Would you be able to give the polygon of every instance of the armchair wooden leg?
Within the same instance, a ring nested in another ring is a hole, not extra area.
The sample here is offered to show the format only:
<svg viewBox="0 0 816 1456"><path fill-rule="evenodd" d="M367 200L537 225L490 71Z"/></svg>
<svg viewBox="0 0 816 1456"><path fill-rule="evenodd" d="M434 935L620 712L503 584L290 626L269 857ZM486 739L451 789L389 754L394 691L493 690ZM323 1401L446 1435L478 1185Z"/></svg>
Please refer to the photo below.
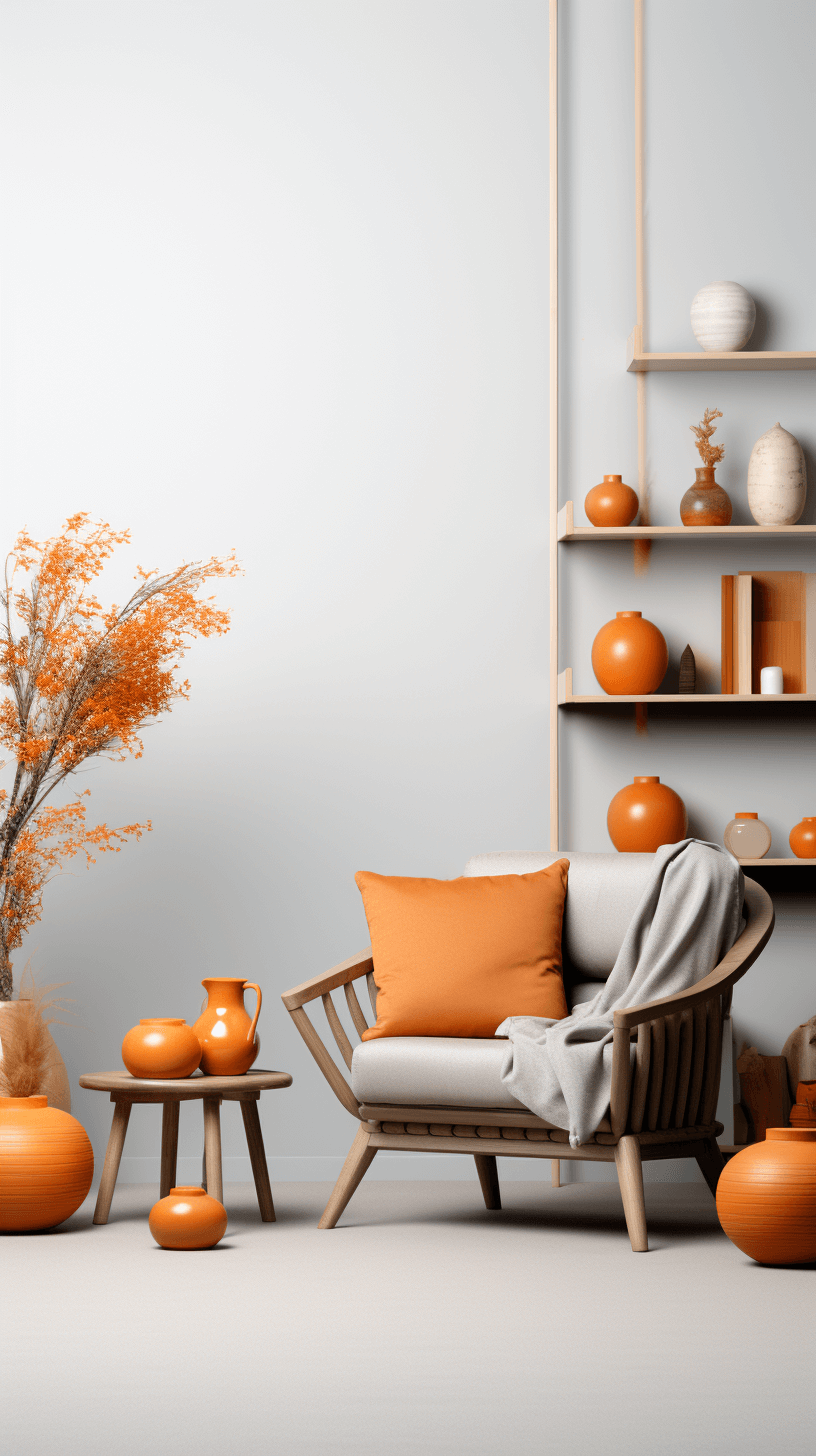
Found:
<svg viewBox="0 0 816 1456"><path fill-rule="evenodd" d="M358 1130L351 1148L322 1217L318 1225L320 1229L334 1228L373 1160L377 1150L369 1147L371 1133L361 1126Z"/></svg>
<svg viewBox="0 0 816 1456"><path fill-rule="evenodd" d="M648 1252L648 1240L640 1148L636 1136L630 1135L621 1138L615 1148L615 1159L627 1227L633 1252Z"/></svg>
<svg viewBox="0 0 816 1456"><path fill-rule="evenodd" d="M473 1155L486 1208L490 1210L501 1210L501 1199L496 1157L491 1155Z"/></svg>
<svg viewBox="0 0 816 1456"><path fill-rule="evenodd" d="M560 1159L551 1159L551 1184L553 1188L559 1188L561 1185L561 1164Z"/></svg>
<svg viewBox="0 0 816 1456"><path fill-rule="evenodd" d="M176 1100L163 1102L160 1178L160 1198L165 1198L176 1184L179 1115L180 1103Z"/></svg>
<svg viewBox="0 0 816 1456"><path fill-rule="evenodd" d="M716 1140L712 1137L705 1140L701 1151L696 1153L696 1160L711 1191L712 1195L716 1195L717 1186L720 1175L725 1165L723 1157Z"/></svg>
<svg viewBox="0 0 816 1456"><path fill-rule="evenodd" d="M97 1198L93 1220L94 1224L106 1224L108 1218L117 1177L132 1105L130 1101L118 1100L114 1103L114 1111Z"/></svg>

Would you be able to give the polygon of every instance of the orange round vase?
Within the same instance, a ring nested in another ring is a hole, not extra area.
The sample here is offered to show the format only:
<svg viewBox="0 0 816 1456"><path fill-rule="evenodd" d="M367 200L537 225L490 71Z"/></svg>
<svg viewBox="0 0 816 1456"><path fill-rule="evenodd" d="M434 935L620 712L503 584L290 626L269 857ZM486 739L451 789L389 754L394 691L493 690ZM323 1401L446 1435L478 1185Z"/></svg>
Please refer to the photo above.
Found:
<svg viewBox="0 0 816 1456"><path fill-rule="evenodd" d="M616 614L616 619L605 624L596 635L592 649L592 667L599 684L606 693L614 695L651 694L658 688L668 668L668 649L663 635L654 624L644 619L640 611L623 611Z"/></svg>
<svg viewBox="0 0 816 1456"><path fill-rule="evenodd" d="M632 488L622 482L621 475L604 475L603 482L592 488L585 498L584 507L587 517L594 527L624 527L630 525L636 517L639 506L638 496Z"/></svg>
<svg viewBox="0 0 816 1456"><path fill-rule="evenodd" d="M800 858L816 858L816 817L805 817L790 831L789 843L794 855Z"/></svg>
<svg viewBox="0 0 816 1456"><path fill-rule="evenodd" d="M94 1161L91 1143L82 1125L70 1114L49 1106L45 1095L23 1098L0 1098L0 1231L30 1231L55 1227L73 1214L88 1194L93 1177Z"/></svg>
<svg viewBox="0 0 816 1456"><path fill-rule="evenodd" d="M639 776L615 795L609 806L607 817L608 832L616 850L623 852L655 852L661 845L675 843L687 837L688 822L685 806L679 795L669 787L660 783L659 777Z"/></svg>
<svg viewBox="0 0 816 1456"><path fill-rule="evenodd" d="M717 526L730 524L732 513L732 504L725 490L715 481L715 466L704 466L696 469L696 483L686 491L680 502L680 512L682 523L686 526Z"/></svg>
<svg viewBox="0 0 816 1456"><path fill-rule="evenodd" d="M816 1261L816 1128L768 1128L765 1140L748 1146L729 1161L719 1179L716 1196L717 1212L724 1231L735 1245L759 1263L774 1265L804 1264Z"/></svg>
<svg viewBox="0 0 816 1456"><path fill-rule="evenodd" d="M171 1249L202 1249L214 1247L222 1238L227 1228L228 1216L223 1205L197 1186L171 1188L170 1194L154 1205L149 1216L150 1233L161 1247Z"/></svg>
<svg viewBox="0 0 816 1456"><path fill-rule="evenodd" d="M255 1033L262 1000L260 987L241 978L208 978L201 983L208 992L208 1003L193 1028L201 1047L201 1068L207 1075L244 1075L253 1064L260 1049L260 1042ZM258 997L254 1018L250 1018L244 1006L243 998L245 989L253 989Z"/></svg>
<svg viewBox="0 0 816 1456"><path fill-rule="evenodd" d="M201 1045L194 1030L182 1018L149 1018L142 1020L126 1034L122 1044L122 1057L125 1067L134 1077L175 1079L188 1077L195 1071L201 1060Z"/></svg>

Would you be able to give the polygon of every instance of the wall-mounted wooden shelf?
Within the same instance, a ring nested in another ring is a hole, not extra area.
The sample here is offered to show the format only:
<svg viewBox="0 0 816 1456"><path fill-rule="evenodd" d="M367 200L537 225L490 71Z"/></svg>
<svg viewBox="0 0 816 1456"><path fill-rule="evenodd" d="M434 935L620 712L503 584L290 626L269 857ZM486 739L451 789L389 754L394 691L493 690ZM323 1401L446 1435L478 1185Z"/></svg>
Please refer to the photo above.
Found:
<svg viewBox="0 0 816 1456"><path fill-rule="evenodd" d="M610 695L606 694L574 695L572 689L572 668L567 668L558 675L558 704L563 707L604 706L639 704L647 707L669 705L709 706L713 705L790 704L816 704L816 694L784 694L780 695L756 694L682 694Z"/></svg>
<svg viewBox="0 0 816 1456"><path fill-rule="evenodd" d="M663 372L749 371L816 370L816 351L747 351L731 352L701 351L673 353L669 352L643 352L637 326L631 333L627 342L627 371L634 373Z"/></svg>
<svg viewBox="0 0 816 1456"><path fill-rule="evenodd" d="M778 867L816 867L816 858L800 858L796 857L782 858L766 857L762 859L739 859L740 866L757 867L769 866Z"/></svg>
<svg viewBox="0 0 816 1456"><path fill-rule="evenodd" d="M816 525L791 525L770 527L753 525L705 526L700 527L670 526L642 526L612 527L574 526L574 503L568 500L557 514L557 536L559 541L624 541L640 539L681 539L686 541L716 538L750 539L758 540L784 538L816 540Z"/></svg>

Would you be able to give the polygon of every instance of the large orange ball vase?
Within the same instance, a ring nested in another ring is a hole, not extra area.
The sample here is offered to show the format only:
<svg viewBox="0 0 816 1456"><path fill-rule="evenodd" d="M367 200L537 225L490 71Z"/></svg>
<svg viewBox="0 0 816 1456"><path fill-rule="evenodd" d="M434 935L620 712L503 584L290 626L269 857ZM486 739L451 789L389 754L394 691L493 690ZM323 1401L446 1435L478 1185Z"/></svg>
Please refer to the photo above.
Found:
<svg viewBox="0 0 816 1456"><path fill-rule="evenodd" d="M255 1034L263 996L260 987L241 978L207 978L201 983L208 992L208 1003L193 1028L202 1048L201 1070L207 1075L244 1075L254 1063L260 1049L260 1040ZM255 990L257 998L255 1013L251 1021L244 1005L244 992L247 988Z"/></svg>
<svg viewBox="0 0 816 1456"><path fill-rule="evenodd" d="M614 695L651 694L657 690L668 668L668 649L663 635L654 624L644 619L639 611L617 612L615 620L605 624L596 635L592 649L592 667L599 684L606 693Z"/></svg>
<svg viewBox="0 0 816 1456"><path fill-rule="evenodd" d="M87 1195L93 1178L94 1161L91 1143L82 1125L70 1114L49 1106L45 1095L23 1098L0 1097L0 1231L30 1231L55 1227L77 1210Z"/></svg>
<svg viewBox="0 0 816 1456"><path fill-rule="evenodd" d="M794 854L799 858L816 858L816 817L805 817L790 831L789 844Z"/></svg>
<svg viewBox="0 0 816 1456"><path fill-rule="evenodd" d="M638 496L632 488L624 483L620 475L604 475L603 482L592 488L585 498L584 507L587 517L594 527L624 527L630 525L636 517L639 506Z"/></svg>
<svg viewBox="0 0 816 1456"><path fill-rule="evenodd" d="M224 1206L199 1186L182 1186L171 1189L170 1194L154 1205L149 1216L150 1233L161 1247L171 1249L203 1249L215 1246L223 1236L227 1227L228 1217Z"/></svg>
<svg viewBox="0 0 816 1456"><path fill-rule="evenodd" d="M639 776L615 795L609 806L607 817L608 832L616 849L622 852L655 852L661 845L675 843L687 836L688 820L684 803L676 792L660 782L659 777Z"/></svg>
<svg viewBox="0 0 816 1456"><path fill-rule="evenodd" d="M149 1018L142 1020L126 1034L122 1044L122 1057L125 1067L135 1078L186 1078L197 1069L201 1060L201 1044L193 1029L182 1018Z"/></svg>
<svg viewBox="0 0 816 1456"><path fill-rule="evenodd" d="M804 1264L816 1261L816 1128L768 1128L765 1140L748 1146L730 1160L719 1178L716 1197L717 1212L724 1231L736 1246L759 1263L774 1265Z"/></svg>

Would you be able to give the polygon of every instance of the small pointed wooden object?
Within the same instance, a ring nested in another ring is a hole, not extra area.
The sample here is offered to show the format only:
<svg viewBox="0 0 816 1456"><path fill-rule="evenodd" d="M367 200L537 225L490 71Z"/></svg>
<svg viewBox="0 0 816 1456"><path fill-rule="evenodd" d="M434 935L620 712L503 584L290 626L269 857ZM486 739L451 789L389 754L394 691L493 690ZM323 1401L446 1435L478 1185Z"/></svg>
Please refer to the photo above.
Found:
<svg viewBox="0 0 816 1456"><path fill-rule="evenodd" d="M679 694L694 694L696 690L696 662L691 646L687 645L680 659Z"/></svg>

